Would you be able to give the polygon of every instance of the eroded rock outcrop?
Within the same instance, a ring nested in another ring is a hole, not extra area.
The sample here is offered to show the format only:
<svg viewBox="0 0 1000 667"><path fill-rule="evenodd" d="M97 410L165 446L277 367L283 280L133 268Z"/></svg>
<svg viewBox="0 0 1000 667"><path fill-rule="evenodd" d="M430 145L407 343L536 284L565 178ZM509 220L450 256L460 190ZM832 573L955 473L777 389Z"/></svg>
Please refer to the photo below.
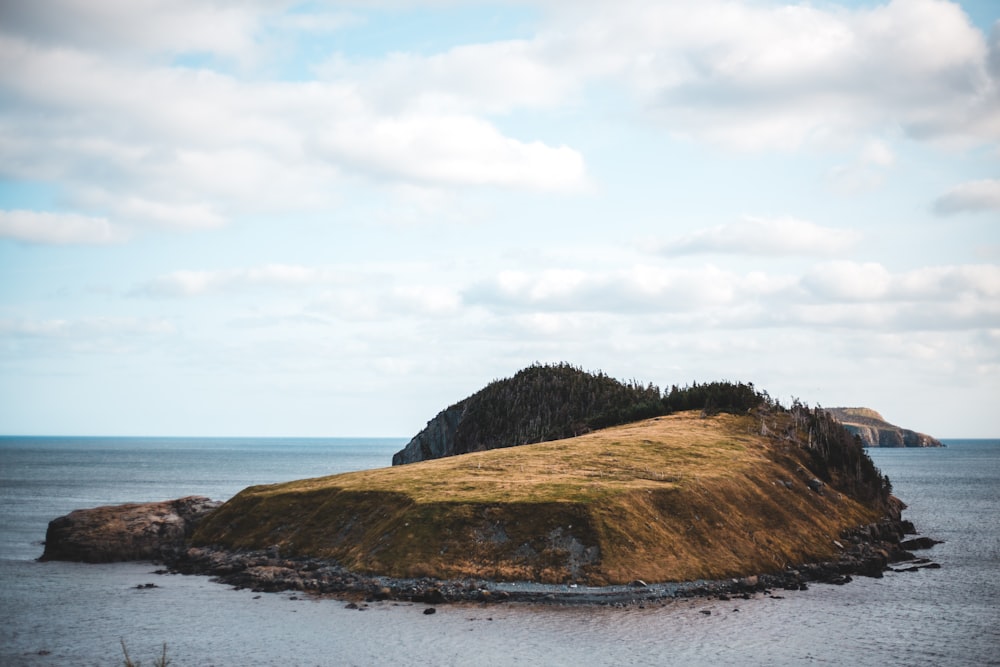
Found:
<svg viewBox="0 0 1000 667"><path fill-rule="evenodd" d="M424 429L419 433L401 450L393 455L392 465L398 465L446 457L455 454L455 434L461 421L464 411L464 402L442 411L429 421Z"/></svg>
<svg viewBox="0 0 1000 667"><path fill-rule="evenodd" d="M879 412L868 408L827 408L826 410L850 432L860 437L864 445L870 447L938 447L943 446L941 442L929 435L900 427L886 421Z"/></svg>
<svg viewBox="0 0 1000 667"><path fill-rule="evenodd" d="M168 556L177 550L186 548L186 543L198 522L223 503L200 496L190 496L169 501L108 506L77 510L51 521L46 532L45 550L40 560L62 560L94 563L160 559Z"/></svg>

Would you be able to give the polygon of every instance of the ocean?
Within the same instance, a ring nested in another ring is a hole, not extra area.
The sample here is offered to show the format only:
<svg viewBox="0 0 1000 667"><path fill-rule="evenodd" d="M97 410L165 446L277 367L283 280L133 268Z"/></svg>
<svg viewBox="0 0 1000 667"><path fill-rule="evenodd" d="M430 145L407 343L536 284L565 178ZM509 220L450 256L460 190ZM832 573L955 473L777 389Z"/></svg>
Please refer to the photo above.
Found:
<svg viewBox="0 0 1000 667"><path fill-rule="evenodd" d="M145 563L97 565L37 561L48 520L80 508L115 503L153 501L195 494L225 500L246 486L386 466L405 439L32 438L0 436L0 666L122 665L122 640L132 659L151 666L165 644L172 667L363 665L846 665L1000 665L1000 440L948 440L942 449L874 449L869 452L909 508L904 514L925 535L946 541L926 553L943 568L885 575L882 579L857 578L846 586L814 585L807 590L729 601L695 599L642 608L562 607L514 604L438 606L435 615L423 614L428 605L386 601L351 610L343 602L291 593L258 594L213 583L206 577L155 574L156 565Z"/></svg>

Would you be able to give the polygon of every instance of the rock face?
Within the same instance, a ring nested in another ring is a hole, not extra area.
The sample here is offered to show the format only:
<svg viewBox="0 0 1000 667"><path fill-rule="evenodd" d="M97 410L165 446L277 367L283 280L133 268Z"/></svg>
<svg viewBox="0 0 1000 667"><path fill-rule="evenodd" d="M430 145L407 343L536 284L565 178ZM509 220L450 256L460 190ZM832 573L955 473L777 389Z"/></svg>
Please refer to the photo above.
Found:
<svg viewBox="0 0 1000 667"><path fill-rule="evenodd" d="M40 560L63 560L93 563L161 559L186 546L186 542L199 521L223 503L199 496L191 496L180 499L160 502L108 506L77 510L51 521L46 532L45 550Z"/></svg>
<svg viewBox="0 0 1000 667"><path fill-rule="evenodd" d="M420 461L441 458L454 454L455 434L461 421L464 410L464 403L442 411L431 420L423 430L419 433L400 451L395 453L392 460L392 465L398 465Z"/></svg>
<svg viewBox="0 0 1000 667"><path fill-rule="evenodd" d="M827 411L851 433L860 437L864 445L870 447L938 447L943 446L940 441L928 435L899 427L888 422L877 412L869 408L827 408Z"/></svg>

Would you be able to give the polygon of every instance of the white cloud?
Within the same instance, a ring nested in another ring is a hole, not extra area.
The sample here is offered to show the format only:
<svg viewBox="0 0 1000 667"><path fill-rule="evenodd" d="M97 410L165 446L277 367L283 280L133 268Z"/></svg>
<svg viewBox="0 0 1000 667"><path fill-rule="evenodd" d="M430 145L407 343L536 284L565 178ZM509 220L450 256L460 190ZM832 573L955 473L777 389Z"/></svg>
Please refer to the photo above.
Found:
<svg viewBox="0 0 1000 667"><path fill-rule="evenodd" d="M3 2L0 6L0 30L17 33L43 44L70 45L81 48L148 53L210 53L233 57L249 57L254 47L253 36L261 19L261 11L267 9L267 2L212 3L195 0L103 0L97 3L86 0L53 0L45 3Z"/></svg>
<svg viewBox="0 0 1000 667"><path fill-rule="evenodd" d="M831 174L846 189L874 188L896 157L886 143L868 138L896 126L913 138L981 144L1000 140L996 70L997 39L990 46L956 6L939 0L913 0L853 11L839 8L704 1L696 3L553 3L532 37L457 46L436 54L394 53L381 58L330 57L319 69L321 81L272 82L267 25L286 38L295 31L339 30L357 19L333 9L314 13L288 12L284 2L224 4L61 0L55 3L5 3L0 11L0 90L5 102L0 117L1 175L35 181L57 182L83 215L112 218L117 224L212 228L245 213L331 210L359 173L378 185L453 188L484 186L541 191L574 191L587 187L584 155L574 146L501 131L495 116L525 109L572 109L597 88L630 98L667 131L742 149L794 148L856 139L861 168ZM175 55L204 54L242 61L242 75L168 65ZM938 210L951 211L970 199L959 191L940 200Z"/></svg>
<svg viewBox="0 0 1000 667"><path fill-rule="evenodd" d="M723 225L694 232L659 244L659 253L669 256L704 253L723 253L768 256L799 255L836 255L854 246L861 238L861 234L853 230L824 227L808 221L785 217L781 218L748 218L738 223Z"/></svg>
<svg viewBox="0 0 1000 667"><path fill-rule="evenodd" d="M847 194L853 194L875 190L882 185L886 177L887 169L895 164L895 156L889 145L882 140L872 139L863 146L853 163L839 165L830 169L827 175L829 181L835 190Z"/></svg>
<svg viewBox="0 0 1000 667"><path fill-rule="evenodd" d="M81 353L117 353L134 352L155 342L170 339L176 332L176 325L169 319L126 316L89 316L80 318L0 318L0 339L5 343L3 351L16 357L49 353L53 350L62 349L72 354Z"/></svg>
<svg viewBox="0 0 1000 667"><path fill-rule="evenodd" d="M578 93L593 72L582 67L578 58L568 58L559 51L566 38L548 32L530 40L507 40L458 46L443 52L427 56L408 53L392 53L379 60L349 60L339 54L317 68L320 77L326 80L358 87L362 95L380 108L397 114L403 111L443 114L487 113L498 114L521 108L543 108L559 106Z"/></svg>
<svg viewBox="0 0 1000 667"><path fill-rule="evenodd" d="M889 293L891 277L887 269L878 263L859 263L847 261L836 261L815 266L803 279L803 284L812 293L821 299L839 302L844 301L870 302L880 300Z"/></svg>
<svg viewBox="0 0 1000 667"><path fill-rule="evenodd" d="M1000 211L1000 180L992 179L985 179L966 183L956 186L935 201L933 207L935 212L939 215L950 215L965 212Z"/></svg>
<svg viewBox="0 0 1000 667"><path fill-rule="evenodd" d="M352 279L345 273L336 269L295 265L271 264L259 267L221 270L180 270L152 279L133 290L132 295L165 298L189 297L228 291L261 288L293 288L342 282Z"/></svg>
<svg viewBox="0 0 1000 667"><path fill-rule="evenodd" d="M973 265L925 267L893 274L880 264L837 261L817 265L803 277L803 284L815 295L823 299L838 301L871 301L876 302L890 299L919 302L934 301L990 300L1000 298L1000 265Z"/></svg>
<svg viewBox="0 0 1000 667"><path fill-rule="evenodd" d="M506 136L491 122L470 114L414 112L397 113L360 94L357 83L303 82L275 83L250 78L244 81L218 72L146 65L132 60L114 60L101 53L69 48L50 48L0 33L0 59L8 65L0 71L0 90L10 102L0 112L0 146L6 157L0 174L25 180L60 182L68 195L88 212L106 212L129 223L192 228L216 227L237 214L330 209L353 177L364 173L375 183L449 187L485 186L546 191L579 189L585 182L584 158L576 149Z"/></svg>
<svg viewBox="0 0 1000 667"><path fill-rule="evenodd" d="M29 211L25 210L0 210L0 238L4 237L20 241L41 244L64 245L100 245L119 242L125 239L125 233L111 224L107 219L71 214Z"/></svg>
<svg viewBox="0 0 1000 667"><path fill-rule="evenodd" d="M180 270L157 277L138 286L130 292L132 296L154 298L188 298L240 292L257 295L263 290L293 290L299 297L297 304L284 301L280 315L268 314L239 318L242 323L295 320L312 323L328 323L330 318L361 321L385 321L413 316L432 317L448 317L458 314L462 305L462 296L452 287L435 283L430 276L427 282L413 281L405 282L377 267L357 267L343 268L279 264L270 264L257 267L214 270ZM299 311L289 313L288 308Z"/></svg>
<svg viewBox="0 0 1000 667"><path fill-rule="evenodd" d="M893 152L886 142L879 140L870 140L863 148L860 157L861 162L881 167L886 167L890 166L894 163L895 159Z"/></svg>
<svg viewBox="0 0 1000 667"><path fill-rule="evenodd" d="M744 150L777 149L793 150L805 144L826 145L882 128L899 126L912 138L971 143L992 143L1000 139L1000 126L995 115L999 90L986 65L989 52L984 39L957 5L937 0L899 0L869 9L850 10L774 3L737 3L707 0L696 3L657 3L623 2L582 13L568 7L554 18L570 36L577 53L590 52L588 63L599 57L618 80L626 83L648 110L667 130Z"/></svg>
<svg viewBox="0 0 1000 667"><path fill-rule="evenodd" d="M664 313L711 309L732 304L744 296L769 294L789 287L794 282L780 276L767 276L757 273L745 276L710 266L688 269L636 265L626 270L610 271L546 270L534 272L520 271L504 271L470 288L465 295L467 302L507 311L541 313L549 312Z"/></svg>
<svg viewBox="0 0 1000 667"><path fill-rule="evenodd" d="M334 33L349 27L361 25L363 21L360 17L347 13L315 12L297 12L280 16L277 20L278 27L293 33L299 32L312 33Z"/></svg>
<svg viewBox="0 0 1000 667"><path fill-rule="evenodd" d="M356 117L329 124L320 134L319 144L325 155L335 160L339 159L380 176L396 176L413 182L443 185L493 185L543 190L564 190L580 188L584 183L584 162L580 153L565 146L554 148L537 141L527 143L503 136L492 124L470 116L411 115L403 117L381 118Z"/></svg>
<svg viewBox="0 0 1000 667"><path fill-rule="evenodd" d="M561 330L570 315L599 315L616 318L620 324L633 330L655 320L654 329L689 330L745 329L830 326L884 330L952 330L1000 326L1000 265L938 266L894 273L879 263L835 261L816 265L800 276L758 271L743 274L707 266L695 268L671 268L640 266L621 271L503 271L465 291L465 303L537 328L540 332Z"/></svg>

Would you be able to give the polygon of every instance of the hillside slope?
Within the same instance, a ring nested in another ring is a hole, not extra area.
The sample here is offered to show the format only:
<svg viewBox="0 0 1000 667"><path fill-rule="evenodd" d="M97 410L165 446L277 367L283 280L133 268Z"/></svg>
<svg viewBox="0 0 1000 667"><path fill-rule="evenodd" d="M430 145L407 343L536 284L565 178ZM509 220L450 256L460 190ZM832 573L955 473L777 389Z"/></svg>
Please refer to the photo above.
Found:
<svg viewBox="0 0 1000 667"><path fill-rule="evenodd" d="M843 531L883 518L891 505L888 486L852 438L839 438L840 429L822 413L761 410L753 414L704 416L695 410L596 431L574 438L475 453L395 467L247 488L201 523L192 542L232 550L276 548L283 555L332 559L353 571L400 577L430 576L441 579L480 577L503 581L578 582L597 585L632 581L690 581L778 571L790 564L834 559Z"/></svg>
<svg viewBox="0 0 1000 667"><path fill-rule="evenodd" d="M568 364L536 365L520 370L513 377L494 381L479 391L440 412L400 451L393 456L393 466L472 452L565 438L588 432L599 420L602 426L614 421L613 416L626 410L637 419L641 416L651 417L662 413L659 389L652 385L626 384L600 373L589 373Z"/></svg>
<svg viewBox="0 0 1000 667"><path fill-rule="evenodd" d="M600 372L592 373L565 363L550 365L535 364L518 372L512 377L494 381L479 391L440 412L400 451L393 456L392 463L398 465L467 453L554 440L583 434L594 430L691 409L703 410L709 413L724 411L742 414L764 402L770 403L769 397L756 391L752 384L716 382L679 388L675 385L665 394L653 383L622 382Z"/></svg>
<svg viewBox="0 0 1000 667"><path fill-rule="evenodd" d="M897 426L886 421L881 414L870 408L856 408L839 407L826 410L849 431L861 438L863 445L871 447L938 447L943 446L940 441L928 435Z"/></svg>

